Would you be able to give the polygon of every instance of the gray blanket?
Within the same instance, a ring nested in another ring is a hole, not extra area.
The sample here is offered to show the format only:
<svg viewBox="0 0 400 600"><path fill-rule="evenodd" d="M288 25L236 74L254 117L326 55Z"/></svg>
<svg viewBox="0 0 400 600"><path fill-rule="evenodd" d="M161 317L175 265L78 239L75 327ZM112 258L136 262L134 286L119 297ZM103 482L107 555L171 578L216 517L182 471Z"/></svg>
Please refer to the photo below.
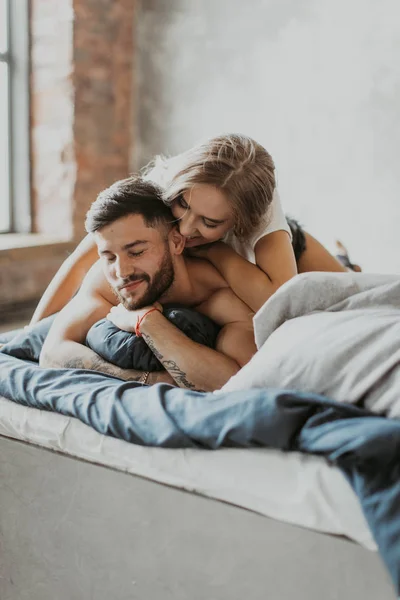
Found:
<svg viewBox="0 0 400 600"><path fill-rule="evenodd" d="M223 391L244 389L254 387L276 387L323 394L338 401L358 404L378 413L400 418L400 276L359 274L307 273L298 276L283 286L260 310L254 318L256 342L259 350L247 366L243 369L224 386Z"/></svg>

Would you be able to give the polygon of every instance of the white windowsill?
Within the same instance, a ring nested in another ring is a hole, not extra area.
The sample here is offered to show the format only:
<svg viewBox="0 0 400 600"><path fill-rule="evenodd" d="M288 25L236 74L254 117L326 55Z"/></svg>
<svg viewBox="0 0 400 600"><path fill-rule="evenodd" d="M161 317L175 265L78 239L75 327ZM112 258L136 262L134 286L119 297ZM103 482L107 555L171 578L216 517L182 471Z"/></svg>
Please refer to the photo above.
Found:
<svg viewBox="0 0 400 600"><path fill-rule="evenodd" d="M71 239L62 238L59 236L54 236L42 234L33 234L4 233L0 235L0 251L13 249L33 247L54 245L71 243Z"/></svg>

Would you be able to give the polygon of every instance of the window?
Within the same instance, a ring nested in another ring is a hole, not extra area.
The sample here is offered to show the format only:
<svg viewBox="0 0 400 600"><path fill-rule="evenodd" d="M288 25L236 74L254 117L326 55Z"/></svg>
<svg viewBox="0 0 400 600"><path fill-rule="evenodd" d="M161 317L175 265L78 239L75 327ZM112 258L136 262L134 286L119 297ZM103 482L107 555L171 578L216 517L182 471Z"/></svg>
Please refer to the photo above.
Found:
<svg viewBox="0 0 400 600"><path fill-rule="evenodd" d="M30 231L29 156L29 81L28 48L29 33L28 0L0 0L0 233L20 231L25 233Z"/></svg>
<svg viewBox="0 0 400 600"><path fill-rule="evenodd" d="M9 91L10 87L9 82L10 78L9 75L10 67L9 63L8 30L8 23L7 4L6 0L0 0L0 232L9 230L11 226L10 193L10 177L9 156L10 152L9 109Z"/></svg>

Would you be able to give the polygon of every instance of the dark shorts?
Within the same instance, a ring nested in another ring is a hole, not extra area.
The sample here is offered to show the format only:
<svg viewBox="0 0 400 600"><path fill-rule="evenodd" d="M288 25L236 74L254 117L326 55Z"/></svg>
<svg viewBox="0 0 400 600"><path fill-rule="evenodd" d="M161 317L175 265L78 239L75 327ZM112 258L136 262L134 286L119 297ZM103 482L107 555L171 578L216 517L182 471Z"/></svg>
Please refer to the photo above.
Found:
<svg viewBox="0 0 400 600"><path fill-rule="evenodd" d="M307 247L307 244L304 230L297 220L286 216L286 218L292 233L292 244L297 264ZM354 271L360 271L359 267L351 262L347 254L337 254L336 259L345 267Z"/></svg>
<svg viewBox="0 0 400 600"><path fill-rule="evenodd" d="M288 223L292 233L292 244L296 260L297 263L306 249L306 241L304 229L302 227L296 220L290 217L286 217Z"/></svg>

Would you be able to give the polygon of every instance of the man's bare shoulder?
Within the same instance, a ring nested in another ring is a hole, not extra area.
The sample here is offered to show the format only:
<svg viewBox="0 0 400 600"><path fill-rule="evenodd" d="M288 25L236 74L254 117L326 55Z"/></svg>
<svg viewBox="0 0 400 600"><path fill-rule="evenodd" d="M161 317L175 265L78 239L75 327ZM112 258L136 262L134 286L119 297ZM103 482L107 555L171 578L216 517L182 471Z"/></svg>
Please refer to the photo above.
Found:
<svg viewBox="0 0 400 600"><path fill-rule="evenodd" d="M117 300L104 275L100 260L98 260L90 269L84 279L80 291L80 295L91 296L96 296L102 298L111 304L115 305L117 304Z"/></svg>

